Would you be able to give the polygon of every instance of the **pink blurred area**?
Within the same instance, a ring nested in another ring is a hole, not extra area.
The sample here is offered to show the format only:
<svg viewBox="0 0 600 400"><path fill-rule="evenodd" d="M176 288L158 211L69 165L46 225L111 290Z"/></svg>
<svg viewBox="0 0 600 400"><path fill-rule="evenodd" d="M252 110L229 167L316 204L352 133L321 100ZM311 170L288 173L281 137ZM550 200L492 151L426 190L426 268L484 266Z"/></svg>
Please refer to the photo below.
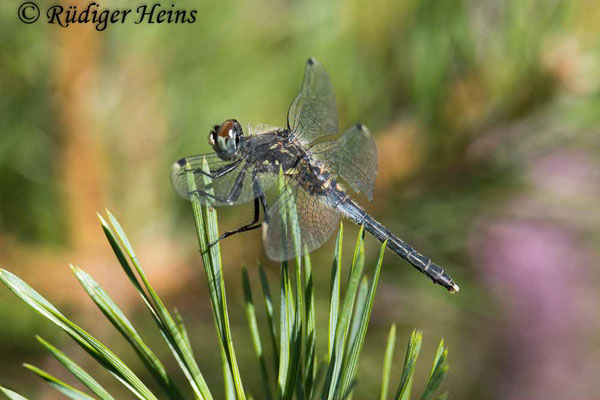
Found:
<svg viewBox="0 0 600 400"><path fill-rule="evenodd" d="M600 195L599 163L584 152L559 150L532 163L527 174L530 190L507 201L505 206L496 212L506 215L489 217L480 221L471 239L471 251L481 268L482 282L500 298L499 323L495 334L503 350L498 362L499 382L499 398L533 398L594 399L598 389L594 369L590 368L597 356L596 351L587 351L594 347L598 333L597 306L600 300L596 288L598 284L597 254L590 236L597 224L596 203L587 201Z"/></svg>

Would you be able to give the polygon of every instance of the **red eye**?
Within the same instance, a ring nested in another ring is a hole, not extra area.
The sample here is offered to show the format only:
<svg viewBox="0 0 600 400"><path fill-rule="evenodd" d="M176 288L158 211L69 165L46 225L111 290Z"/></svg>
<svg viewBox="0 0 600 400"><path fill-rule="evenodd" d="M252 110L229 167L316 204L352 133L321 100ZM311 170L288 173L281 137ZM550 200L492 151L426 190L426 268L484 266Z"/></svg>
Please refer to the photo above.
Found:
<svg viewBox="0 0 600 400"><path fill-rule="evenodd" d="M236 125L235 127L235 123L231 120L227 120L221 124L217 131L217 136L219 136L223 138L229 138L230 136L230 131L235 131Z"/></svg>

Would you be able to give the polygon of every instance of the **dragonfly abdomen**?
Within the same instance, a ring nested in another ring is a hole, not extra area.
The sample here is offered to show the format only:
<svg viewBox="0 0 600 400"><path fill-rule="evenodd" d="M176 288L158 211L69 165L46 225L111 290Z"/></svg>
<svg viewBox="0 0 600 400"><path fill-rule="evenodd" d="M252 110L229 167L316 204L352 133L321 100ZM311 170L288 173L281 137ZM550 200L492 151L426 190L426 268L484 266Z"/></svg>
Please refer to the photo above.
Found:
<svg viewBox="0 0 600 400"><path fill-rule="evenodd" d="M395 253L407 261L418 270L430 278L433 282L441 285L451 292L456 292L460 289L453 281L451 277L439 266L413 248L407 243L395 235L372 217L354 201L347 197L337 205L342 214L357 224L365 226L363 228L381 242L387 241L387 247Z"/></svg>

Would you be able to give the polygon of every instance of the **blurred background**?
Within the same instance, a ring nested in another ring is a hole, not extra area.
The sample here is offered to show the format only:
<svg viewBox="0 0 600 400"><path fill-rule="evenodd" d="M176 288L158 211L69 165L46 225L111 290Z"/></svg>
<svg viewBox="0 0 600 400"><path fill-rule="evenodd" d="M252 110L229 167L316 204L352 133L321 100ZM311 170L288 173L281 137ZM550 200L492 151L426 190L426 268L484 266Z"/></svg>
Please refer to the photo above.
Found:
<svg viewBox="0 0 600 400"><path fill-rule="evenodd" d="M78 264L98 280L142 329L144 337L177 369L152 322L107 245L95 213L108 207L124 225L153 284L170 307L178 307L189 325L198 361L218 399L222 386L214 327L189 204L176 196L169 183L169 166L181 156L210 151L206 138L211 125L234 116L245 126L255 123L285 126L288 106L299 89L306 57L314 56L328 69L337 93L341 130L360 120L374 133L379 149L379 171L373 202L357 195L357 199L386 226L441 265L462 288L458 295L448 295L391 253L387 253L362 359L355 399L372 399L379 388L386 333L393 322L399 325L394 381L398 381L408 336L413 327L424 330L424 342L414 387L418 393L425 383L438 341L443 337L449 349L450 372L442 387L454 399L591 399L600 397L599 254L600 230L600 3L592 1L343 0L339 1L179 2L162 5L199 10L194 24L115 24L98 33L91 24L63 28L40 21L28 26L16 19L17 1L0 4L0 114L0 265L20 276L144 374L144 369L77 284L67 264ZM60 398L47 385L19 366L23 362L35 364L74 382L36 343L35 332L61 347L85 367L95 370L95 363L60 332L2 287L0 291L0 384L43 399ZM256 395L262 393L242 304L240 271L245 262L256 284L256 259L267 262L273 286L278 282L278 265L266 259L258 230L225 240L222 247L234 338L247 388ZM319 351L323 352L333 239L313 254L316 282ZM247 223L253 207L247 205L219 210L222 231ZM348 266L357 228L345 223L345 261ZM379 244L367 237L367 267L374 267ZM132 2L104 0L101 7L136 8ZM101 382L124 393L106 373L98 372Z"/></svg>

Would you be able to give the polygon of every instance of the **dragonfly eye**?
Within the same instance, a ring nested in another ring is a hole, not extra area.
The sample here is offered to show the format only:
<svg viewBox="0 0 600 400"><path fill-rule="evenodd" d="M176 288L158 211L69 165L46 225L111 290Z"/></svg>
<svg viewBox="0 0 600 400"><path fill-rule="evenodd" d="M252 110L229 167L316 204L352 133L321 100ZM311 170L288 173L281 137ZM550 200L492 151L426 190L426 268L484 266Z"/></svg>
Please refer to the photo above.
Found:
<svg viewBox="0 0 600 400"><path fill-rule="evenodd" d="M219 125L214 125L211 130L209 134L209 144L214 147L217 140L217 130L219 129Z"/></svg>
<svg viewBox="0 0 600 400"><path fill-rule="evenodd" d="M211 131L209 137L209 142L217 154L221 159L228 160L234 159L236 156L240 147L241 138L243 137L243 132L241 126L237 120L233 119L228 119L220 125L216 125Z"/></svg>

